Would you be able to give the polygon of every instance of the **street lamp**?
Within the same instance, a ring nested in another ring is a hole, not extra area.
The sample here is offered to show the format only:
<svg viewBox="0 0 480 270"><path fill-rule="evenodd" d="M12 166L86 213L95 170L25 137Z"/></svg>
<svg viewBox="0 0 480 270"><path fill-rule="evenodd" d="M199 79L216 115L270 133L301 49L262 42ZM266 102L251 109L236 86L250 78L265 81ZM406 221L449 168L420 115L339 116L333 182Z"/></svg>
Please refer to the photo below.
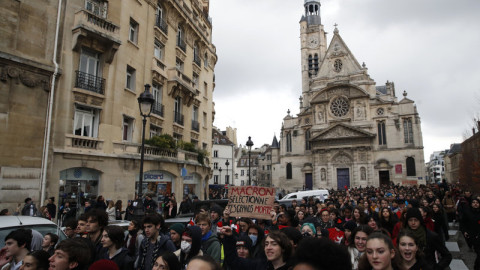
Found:
<svg viewBox="0 0 480 270"><path fill-rule="evenodd" d="M222 177L221 179L222 168L221 167L217 170L219 170L220 175L219 179L220 177L219 181L219 184L221 184Z"/></svg>
<svg viewBox="0 0 480 270"><path fill-rule="evenodd" d="M249 151L248 154L249 160L248 158L249 172L249 178L248 185L251 185L251 158L250 160L251 152L251 148L254 144L252 140L251 141L251 136L249 136L248 139L247 143L246 141L246 146L247 146Z"/></svg>
<svg viewBox="0 0 480 270"><path fill-rule="evenodd" d="M227 170L226 168L227 172L227 180L229 180L228 166L230 165L229 160L228 162L228 158L227 161L225 163ZM225 184L228 184L230 184L226 182L228 181L225 181Z"/></svg>
<svg viewBox="0 0 480 270"><path fill-rule="evenodd" d="M145 83L145 92L141 93L137 100L139 104L140 113L143 118L142 137L141 153L140 170L139 180L138 197L139 198L138 202L141 203L143 194L143 178L144 178L143 174L144 152L145 136L146 118L150 116L153 106L152 106L155 100L153 96L150 92L150 85Z"/></svg>

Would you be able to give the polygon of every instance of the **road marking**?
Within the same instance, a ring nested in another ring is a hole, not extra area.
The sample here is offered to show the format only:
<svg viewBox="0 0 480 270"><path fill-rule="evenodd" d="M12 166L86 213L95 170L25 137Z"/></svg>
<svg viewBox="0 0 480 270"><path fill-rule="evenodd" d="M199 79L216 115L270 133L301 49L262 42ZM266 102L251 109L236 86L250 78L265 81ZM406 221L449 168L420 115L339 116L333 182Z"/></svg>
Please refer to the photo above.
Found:
<svg viewBox="0 0 480 270"><path fill-rule="evenodd" d="M460 250L458 246L458 243L456 242L446 242L445 244L447 248L450 252L460 252Z"/></svg>
<svg viewBox="0 0 480 270"><path fill-rule="evenodd" d="M463 261L464 260L458 259L453 259L449 265L450 269L461 270L469 270Z"/></svg>
<svg viewBox="0 0 480 270"><path fill-rule="evenodd" d="M455 236L457 234L458 230L448 230L448 234L451 236Z"/></svg>

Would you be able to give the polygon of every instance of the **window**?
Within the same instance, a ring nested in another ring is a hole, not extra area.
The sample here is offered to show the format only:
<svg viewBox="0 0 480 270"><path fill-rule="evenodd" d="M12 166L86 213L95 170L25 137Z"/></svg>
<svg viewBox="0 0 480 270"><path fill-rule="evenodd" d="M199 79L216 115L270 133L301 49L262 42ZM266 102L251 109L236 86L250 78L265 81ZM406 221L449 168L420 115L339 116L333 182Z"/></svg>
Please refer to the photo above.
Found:
<svg viewBox="0 0 480 270"><path fill-rule="evenodd" d="M108 17L107 16L107 6L108 8L107 2L106 2L99 0L86 0L85 3L85 9L97 16L104 18Z"/></svg>
<svg viewBox="0 0 480 270"><path fill-rule="evenodd" d="M267 155L267 160L271 160L271 155Z"/></svg>
<svg viewBox="0 0 480 270"><path fill-rule="evenodd" d="M318 63L319 61L318 54L313 55L315 56L309 55L308 58L308 64L309 76L315 75L317 74L319 69L319 65Z"/></svg>
<svg viewBox="0 0 480 270"><path fill-rule="evenodd" d="M135 44L137 44L138 38L138 30L139 26L137 22L132 19L130 19L129 37L129 40Z"/></svg>
<svg viewBox="0 0 480 270"><path fill-rule="evenodd" d="M219 176L218 175L214 175L214 184L218 184L218 180Z"/></svg>
<svg viewBox="0 0 480 270"><path fill-rule="evenodd" d="M156 114L163 117L163 109L162 100L163 90L162 85L156 84L157 83L152 83L152 93L154 100L153 106L152 109L152 113Z"/></svg>
<svg viewBox="0 0 480 270"><path fill-rule="evenodd" d="M205 150L206 150L208 146L207 143L202 143L202 149Z"/></svg>
<svg viewBox="0 0 480 270"><path fill-rule="evenodd" d="M199 54L199 51L197 43L194 44L193 52L194 56L193 54L193 60L196 65L197 63L197 66L201 66L201 62Z"/></svg>
<svg viewBox="0 0 480 270"><path fill-rule="evenodd" d="M176 58L176 67L179 71L183 72L184 68L184 64L183 61L182 61L178 58Z"/></svg>
<svg viewBox="0 0 480 270"><path fill-rule="evenodd" d="M310 130L306 130L305 135L305 150L311 150L310 137Z"/></svg>
<svg viewBox="0 0 480 270"><path fill-rule="evenodd" d="M218 157L218 150L214 150L214 157Z"/></svg>
<svg viewBox="0 0 480 270"><path fill-rule="evenodd" d="M161 42L156 39L155 38L154 47L154 56L158 59L163 60L164 50L164 45L160 43Z"/></svg>
<svg viewBox="0 0 480 270"><path fill-rule="evenodd" d="M244 170L241 170L241 176L244 176L245 175Z"/></svg>
<svg viewBox="0 0 480 270"><path fill-rule="evenodd" d="M292 152L292 139L291 134L289 131L286 135L286 152Z"/></svg>
<svg viewBox="0 0 480 270"><path fill-rule="evenodd" d="M205 127L206 129L207 125L207 113L205 112L203 112L203 127Z"/></svg>
<svg viewBox="0 0 480 270"><path fill-rule="evenodd" d="M271 169L271 165L267 165L267 170L270 171Z"/></svg>
<svg viewBox="0 0 480 270"><path fill-rule="evenodd" d="M216 161L214 164L214 169L218 169L218 163Z"/></svg>
<svg viewBox="0 0 480 270"><path fill-rule="evenodd" d="M183 119L182 108L182 104L181 106L182 101L180 96L178 96L175 98L174 105L174 119L175 123L177 123L183 125Z"/></svg>
<svg viewBox="0 0 480 270"><path fill-rule="evenodd" d="M292 165L291 163L287 163L286 166L286 179L292 179Z"/></svg>
<svg viewBox="0 0 480 270"><path fill-rule="evenodd" d="M101 76L100 61L100 54L82 47L79 62L79 68L76 79L75 86L79 88L92 91L98 93L103 94L104 90L104 80Z"/></svg>
<svg viewBox="0 0 480 270"><path fill-rule="evenodd" d="M197 131L198 133L199 129L198 114L198 108L197 106L193 106L192 111L192 130Z"/></svg>
<svg viewBox="0 0 480 270"><path fill-rule="evenodd" d="M74 135L90 137L98 137L99 114L99 110L91 108L80 106L75 107L74 126Z"/></svg>
<svg viewBox="0 0 480 270"><path fill-rule="evenodd" d="M154 137L155 136L160 136L162 131L162 128L154 125L150 125L150 138Z"/></svg>
<svg viewBox="0 0 480 270"><path fill-rule="evenodd" d="M405 118L404 120L403 118L404 136L404 142L409 144L413 144L413 134L412 119L410 118Z"/></svg>
<svg viewBox="0 0 480 270"><path fill-rule="evenodd" d="M208 85L205 81L204 84L204 96L208 96Z"/></svg>
<svg viewBox="0 0 480 270"><path fill-rule="evenodd" d="M207 68L208 66L208 55L206 52L204 55L204 67Z"/></svg>
<svg viewBox="0 0 480 270"><path fill-rule="evenodd" d="M379 145L385 145L387 144L386 137L386 132L385 121L381 121L377 123L378 135L378 141Z"/></svg>
<svg viewBox="0 0 480 270"><path fill-rule="evenodd" d="M132 118L125 116L123 118L123 135L122 137L123 141L127 141L131 142L132 141L133 133L133 125L134 121L133 118Z"/></svg>
<svg viewBox="0 0 480 270"><path fill-rule="evenodd" d="M125 87L130 90L135 91L135 80L136 70L133 68L127 65L126 72L126 83Z"/></svg>
<svg viewBox="0 0 480 270"><path fill-rule="evenodd" d="M412 157L408 157L406 158L407 176L416 176L416 174L415 159Z"/></svg>
<svg viewBox="0 0 480 270"><path fill-rule="evenodd" d="M184 52L186 52L186 44L184 40L184 31L182 27L180 26L178 26L177 31L177 46Z"/></svg>

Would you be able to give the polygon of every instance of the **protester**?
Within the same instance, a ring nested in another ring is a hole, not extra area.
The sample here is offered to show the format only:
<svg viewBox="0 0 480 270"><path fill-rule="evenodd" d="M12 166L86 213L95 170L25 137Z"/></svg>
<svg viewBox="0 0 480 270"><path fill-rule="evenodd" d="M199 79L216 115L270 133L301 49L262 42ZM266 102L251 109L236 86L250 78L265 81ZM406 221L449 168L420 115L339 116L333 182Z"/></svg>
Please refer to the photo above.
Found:
<svg viewBox="0 0 480 270"><path fill-rule="evenodd" d="M168 236L161 233L161 229L164 225L164 219L160 215L156 214L148 214L143 221L144 231L146 236L143 240L139 249L137 268L144 270L151 270L158 256L162 253L166 251L175 252L175 246Z"/></svg>
<svg viewBox="0 0 480 270"><path fill-rule="evenodd" d="M61 241L57 246L54 255L49 258L50 265L49 269L60 270L86 270L91 261L91 251L85 239L77 238L72 239L68 239Z"/></svg>
<svg viewBox="0 0 480 270"><path fill-rule="evenodd" d="M196 225L200 227L202 232L202 251L206 254L210 255L215 261L220 263L221 253L221 247L220 242L216 234L211 231L211 224L210 217L205 214L201 214L197 216Z"/></svg>
<svg viewBox="0 0 480 270"><path fill-rule="evenodd" d="M87 237L86 224L87 226L87 218L85 214L81 214L83 215L80 215L77 221L77 228L76 226L75 232L77 237Z"/></svg>
<svg viewBox="0 0 480 270"><path fill-rule="evenodd" d="M462 219L461 220L460 225L461 229L464 233L465 238L469 240L472 245L477 256L475 261L474 270L480 270L480 201L478 197L471 199L471 208L466 209Z"/></svg>
<svg viewBox="0 0 480 270"><path fill-rule="evenodd" d="M312 238L308 238L301 241L293 258L293 266L292 270L351 270L351 264L349 259L350 255L345 248L325 238L324 239Z"/></svg>
<svg viewBox="0 0 480 270"><path fill-rule="evenodd" d="M265 236L264 230L259 226L255 224L252 224L248 229L248 237L251 239L252 243L252 257L255 258L265 258L265 255L263 245L263 240Z"/></svg>
<svg viewBox="0 0 480 270"><path fill-rule="evenodd" d="M191 260L186 269L189 270L220 270L222 269L220 265L214 260L209 256L197 256Z"/></svg>
<svg viewBox="0 0 480 270"><path fill-rule="evenodd" d="M251 258L252 252L252 244L251 239L247 236L239 236L236 241L236 246L237 256L241 258Z"/></svg>
<svg viewBox="0 0 480 270"><path fill-rule="evenodd" d="M128 255L129 249L123 248L124 238L124 231L121 227L117 226L106 226L102 232L102 236L101 243L104 249L102 254L101 259L105 259L112 260L117 265L120 270L128 270L133 269L134 263L134 258Z"/></svg>
<svg viewBox="0 0 480 270"><path fill-rule="evenodd" d="M350 255L351 260L352 270L358 269L358 264L361 257L364 253L366 248L366 243L369 235L373 232L372 228L367 225L360 225L354 229L351 235L351 239L349 240L350 244L348 248Z"/></svg>
<svg viewBox="0 0 480 270"><path fill-rule="evenodd" d="M57 208L54 202L55 202L55 197L50 197L46 206L48 210L50 216L52 220L55 219L56 216Z"/></svg>
<svg viewBox="0 0 480 270"><path fill-rule="evenodd" d="M138 250L144 238L144 236L142 233L140 222L136 220L131 220L127 229L128 231L127 235L125 237L125 247L129 250L128 255L134 258L137 258L138 254Z"/></svg>
<svg viewBox="0 0 480 270"><path fill-rule="evenodd" d="M101 240L104 228L108 225L108 217L105 211L101 209L91 209L86 215L87 222L86 225L87 238L89 239L91 243L94 247L94 252L95 256L93 260L95 261L101 259L100 255L102 247Z"/></svg>
<svg viewBox="0 0 480 270"><path fill-rule="evenodd" d="M398 256L391 239L388 235L380 232L373 232L368 238L366 245L366 250L365 252L366 256L363 256L359 264L358 270L392 270L401 269L400 267L399 256Z"/></svg>
<svg viewBox="0 0 480 270"><path fill-rule="evenodd" d="M18 229L10 232L5 238L5 247L1 251L3 259L0 262L0 266L1 270L18 270L23 263L23 260L29 252L31 247L32 235L31 231L23 229Z"/></svg>
<svg viewBox="0 0 480 270"><path fill-rule="evenodd" d="M51 257L53 254L55 249L55 245L56 245L59 239L59 236L55 234L51 233L47 233L43 238L42 246L42 250L46 251Z"/></svg>
<svg viewBox="0 0 480 270"><path fill-rule="evenodd" d="M152 269L153 270L181 270L181 266L180 263L174 253L170 252L164 252L157 258Z"/></svg>
<svg viewBox="0 0 480 270"><path fill-rule="evenodd" d="M63 230L68 239L69 238L74 238L76 234L76 229L78 226L78 225L77 221L73 218L70 219L65 221L64 225L65 229Z"/></svg>
<svg viewBox="0 0 480 270"><path fill-rule="evenodd" d="M196 226L188 226L185 230L181 237L181 248L174 252L180 263L182 269L185 269L187 265L193 257L203 255L201 248L201 240L202 234L200 227Z"/></svg>
<svg viewBox="0 0 480 270"><path fill-rule="evenodd" d="M397 239L398 245L398 249L401 260L401 265L403 269L410 270L431 270L433 269L432 265L428 264L424 259L423 254L419 248L418 243L414 235L410 232L406 230L402 230L399 234Z"/></svg>
<svg viewBox="0 0 480 270"><path fill-rule="evenodd" d="M31 198L27 198L24 200L25 204L21 212L21 215L28 216L36 216L38 215L38 211L36 207Z"/></svg>
<svg viewBox="0 0 480 270"><path fill-rule="evenodd" d="M108 216L108 221L115 221L116 219L116 210L114 202L111 200L108 201L108 205L106 211L106 212Z"/></svg>
<svg viewBox="0 0 480 270"><path fill-rule="evenodd" d="M123 220L122 215L126 212L122 210L122 200L117 200L115 204L115 219L118 220Z"/></svg>
<svg viewBox="0 0 480 270"><path fill-rule="evenodd" d="M181 223L176 223L172 225L171 225L169 229L170 231L170 238L174 244L177 250L180 249L181 245L181 238L183 233L185 229L185 226Z"/></svg>
<svg viewBox="0 0 480 270"><path fill-rule="evenodd" d="M49 258L50 256L46 251L42 250L36 250L38 251L33 251L29 253L24 257L22 266L18 269L21 270L48 270L49 268Z"/></svg>

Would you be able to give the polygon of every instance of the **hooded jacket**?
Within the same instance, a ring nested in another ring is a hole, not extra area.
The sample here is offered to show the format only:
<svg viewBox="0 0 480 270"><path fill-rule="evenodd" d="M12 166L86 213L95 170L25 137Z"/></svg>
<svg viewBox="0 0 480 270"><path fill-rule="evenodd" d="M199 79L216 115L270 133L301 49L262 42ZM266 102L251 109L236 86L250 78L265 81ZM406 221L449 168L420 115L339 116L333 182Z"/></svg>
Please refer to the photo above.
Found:
<svg viewBox="0 0 480 270"><path fill-rule="evenodd" d="M201 231L200 227L196 226L190 226L185 229L184 235L185 234L192 238L192 245L189 253L188 254L184 253L181 249L179 249L174 253L178 258L182 267L189 263L190 259L198 255L199 256L203 255L203 253L201 249Z"/></svg>
<svg viewBox="0 0 480 270"><path fill-rule="evenodd" d="M152 269L155 261L159 255L166 251L174 252L176 250L175 246L169 237L160 233L155 243L151 243L150 239L146 237L143 240L140 246L139 251L138 258L138 262L137 266L142 270L147 269ZM144 265L149 245L154 245L153 250L151 265Z"/></svg>

